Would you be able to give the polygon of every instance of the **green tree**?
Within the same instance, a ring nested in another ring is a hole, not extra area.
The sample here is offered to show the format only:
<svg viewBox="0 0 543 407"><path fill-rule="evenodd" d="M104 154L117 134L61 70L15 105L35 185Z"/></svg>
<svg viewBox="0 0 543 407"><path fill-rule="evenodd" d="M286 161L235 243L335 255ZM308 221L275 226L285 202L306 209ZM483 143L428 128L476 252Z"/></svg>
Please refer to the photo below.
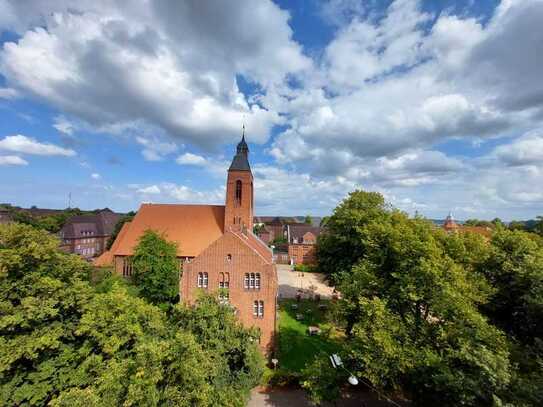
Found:
<svg viewBox="0 0 543 407"><path fill-rule="evenodd" d="M492 238L490 254L480 268L480 273L486 276L495 289L488 303L484 305L483 309L493 323L502 328L509 336L513 364L515 368L511 385L505 393L505 399L517 405L543 405L543 327L541 323L543 319L543 243L532 234L520 231L499 230Z"/></svg>
<svg viewBox="0 0 543 407"><path fill-rule="evenodd" d="M305 224L310 225L312 224L312 219L310 215L306 215L304 221Z"/></svg>
<svg viewBox="0 0 543 407"><path fill-rule="evenodd" d="M536 217L537 221L534 228L535 232L539 234L539 235L543 237L543 216L538 216Z"/></svg>
<svg viewBox="0 0 543 407"><path fill-rule="evenodd" d="M197 301L194 307L183 305L177 306L173 311L171 317L172 324L176 329L189 331L197 338L197 342L216 357L217 376L213 379L213 384L219 389L224 388L223 394L218 393L217 405L223 405L229 398L239 400L246 400L251 389L259 383L263 372L263 359L257 347L259 332L255 329L244 329L235 315L232 308L228 305L219 304L212 295L202 295Z"/></svg>
<svg viewBox="0 0 543 407"><path fill-rule="evenodd" d="M133 275L133 280L135 284L139 289L140 295L155 305L173 303L177 301L179 290L180 264L177 258L177 244L174 242L168 242L165 238L154 231L150 230L146 230L139 240L138 244L135 248L132 260L134 272Z"/></svg>
<svg viewBox="0 0 543 407"><path fill-rule="evenodd" d="M231 310L210 298L193 308L178 305L171 318L158 307L132 295L118 282L102 286L103 291L97 294L87 281L90 270L88 264L75 256L57 251L58 242L48 233L22 224L0 225L0 405L106 406L113 405L138 406L176 405L183 406L244 406L250 389L260 378L262 359L256 348L254 332L245 330L235 318Z"/></svg>
<svg viewBox="0 0 543 407"><path fill-rule="evenodd" d="M58 241L47 232L22 224L0 225L0 405L45 405L58 391L78 384L79 378L73 374L82 357L76 348L76 332L84 307L91 301L93 292L86 280L90 272L88 264L76 257L58 252Z"/></svg>
<svg viewBox="0 0 543 407"><path fill-rule="evenodd" d="M389 207L381 195L355 191L337 207L327 223L327 229L319 246L319 267L334 277L342 296L336 307L336 318L344 327L347 334L345 362L359 376L384 389L401 389L408 392L417 405L490 405L499 401L510 380L509 348L504 333L489 324L480 310L494 291L480 271L491 254L488 243L478 235L469 233L448 235L428 221L419 217L410 219L404 214Z"/></svg>
<svg viewBox="0 0 543 407"><path fill-rule="evenodd" d="M365 233L367 241L372 243L364 258L353 267L352 271L343 273L340 287L343 297L340 303L348 332L351 336L348 347L358 373L378 386L385 388L406 387L419 405L489 405L509 381L508 351L505 337L500 331L488 324L478 310L478 306L485 302L491 290L480 275L469 272L446 253L442 246L442 239L448 238L423 219L409 219L401 213L393 213L388 222L368 224ZM471 259L465 255L459 255L469 267Z"/></svg>
<svg viewBox="0 0 543 407"><path fill-rule="evenodd" d="M334 283L339 273L351 270L352 266L358 262L367 252L369 243L365 237L365 229L370 223L386 221L391 215L392 209L386 204L382 194L358 190L351 193L334 211L332 216L326 220L326 229L319 237L317 245L317 257L319 270L327 275Z"/></svg>

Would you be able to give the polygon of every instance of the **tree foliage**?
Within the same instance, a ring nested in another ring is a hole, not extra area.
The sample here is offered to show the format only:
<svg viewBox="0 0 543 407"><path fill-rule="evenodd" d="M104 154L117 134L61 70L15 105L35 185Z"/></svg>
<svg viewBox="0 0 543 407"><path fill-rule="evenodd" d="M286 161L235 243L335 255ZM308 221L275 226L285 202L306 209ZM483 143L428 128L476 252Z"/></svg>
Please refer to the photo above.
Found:
<svg viewBox="0 0 543 407"><path fill-rule="evenodd" d="M511 378L510 348L505 334L497 327L491 324L481 311L494 297L496 290L481 271L494 255L488 243L482 237L470 233L449 235L435 227L432 223L420 218L410 219L404 214L388 207L381 195L355 191L337 207L327 224L327 230L319 246L320 267L334 277L342 296L338 306L339 319L344 325L348 338L346 342L344 360L357 375L384 389L401 389L409 394L417 405L491 405L505 399Z"/></svg>
<svg viewBox="0 0 543 407"><path fill-rule="evenodd" d="M254 333L246 330L234 319L231 310L207 298L193 309L178 305L171 317L160 309L141 298L134 297L118 282L102 286L110 288L98 292L88 283L89 266L77 257L58 252L58 241L47 233L25 225L0 225L0 405L104 406L115 405L244 406L250 388L261 376L262 361L252 337ZM198 322L204 314L205 321Z"/></svg>
<svg viewBox="0 0 543 407"><path fill-rule="evenodd" d="M317 248L317 256L320 271L327 274L333 282L339 273L348 270L364 256L368 249L366 240L363 236L365 227L372 222L379 222L389 216L391 209L385 202L383 196L377 193L358 190L351 193L334 211L332 216L326 220L326 229L319 237Z"/></svg>
<svg viewBox="0 0 543 407"><path fill-rule="evenodd" d="M132 262L134 271L133 276L134 283L137 285L141 295L153 304L161 304L174 303L178 299L180 270L180 264L177 258L177 247L176 243L167 241L166 238L151 230L146 230L139 240L138 245L135 247Z"/></svg>

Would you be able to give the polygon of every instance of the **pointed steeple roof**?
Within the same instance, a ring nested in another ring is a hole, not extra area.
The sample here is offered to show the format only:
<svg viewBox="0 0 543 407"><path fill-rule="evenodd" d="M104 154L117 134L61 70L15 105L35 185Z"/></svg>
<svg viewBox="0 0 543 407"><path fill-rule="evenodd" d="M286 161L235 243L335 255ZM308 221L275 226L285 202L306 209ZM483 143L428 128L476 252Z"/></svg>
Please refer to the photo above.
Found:
<svg viewBox="0 0 543 407"><path fill-rule="evenodd" d="M243 126L243 130L242 137L241 141L237 144L237 150L236 154L233 159L230 168L229 166L229 171L251 171L248 159L249 148L245 140L245 126Z"/></svg>

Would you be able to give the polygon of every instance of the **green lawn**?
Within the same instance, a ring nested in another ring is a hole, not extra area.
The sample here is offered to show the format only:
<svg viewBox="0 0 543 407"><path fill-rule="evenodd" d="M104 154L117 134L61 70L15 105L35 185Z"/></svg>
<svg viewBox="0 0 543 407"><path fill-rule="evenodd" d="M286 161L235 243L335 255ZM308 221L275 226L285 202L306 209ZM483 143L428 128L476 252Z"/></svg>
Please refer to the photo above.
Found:
<svg viewBox="0 0 543 407"><path fill-rule="evenodd" d="M326 310L319 309L317 302L310 300L302 300L298 303L294 300L282 300L279 304L280 311L279 328L279 347L278 352L279 366L283 369L293 372L299 372L310 362L317 356L325 358L329 355L338 351L341 346L341 341L334 326L326 321ZM310 336L308 333L308 326L319 326L322 330L321 335L314 335ZM303 320L297 320L295 314L303 314ZM298 304L298 308L294 309L291 304ZM325 300L320 303L329 304Z"/></svg>

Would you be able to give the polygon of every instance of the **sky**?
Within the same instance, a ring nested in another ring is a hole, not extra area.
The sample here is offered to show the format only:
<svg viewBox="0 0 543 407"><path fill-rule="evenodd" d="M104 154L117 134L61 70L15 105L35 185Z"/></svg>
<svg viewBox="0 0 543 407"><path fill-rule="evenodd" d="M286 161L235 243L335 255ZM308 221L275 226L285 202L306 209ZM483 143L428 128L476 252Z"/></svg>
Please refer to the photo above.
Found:
<svg viewBox="0 0 543 407"><path fill-rule="evenodd" d="M354 189L381 192L392 205L409 213L440 219L452 211L457 219L530 219L543 212L543 0L328 0L149 1L145 0L0 0L0 203L57 208L67 207L70 193L72 206L88 209L108 207L121 212L137 209L142 202L223 204L226 173L244 124L254 176L256 215L326 215Z"/></svg>

